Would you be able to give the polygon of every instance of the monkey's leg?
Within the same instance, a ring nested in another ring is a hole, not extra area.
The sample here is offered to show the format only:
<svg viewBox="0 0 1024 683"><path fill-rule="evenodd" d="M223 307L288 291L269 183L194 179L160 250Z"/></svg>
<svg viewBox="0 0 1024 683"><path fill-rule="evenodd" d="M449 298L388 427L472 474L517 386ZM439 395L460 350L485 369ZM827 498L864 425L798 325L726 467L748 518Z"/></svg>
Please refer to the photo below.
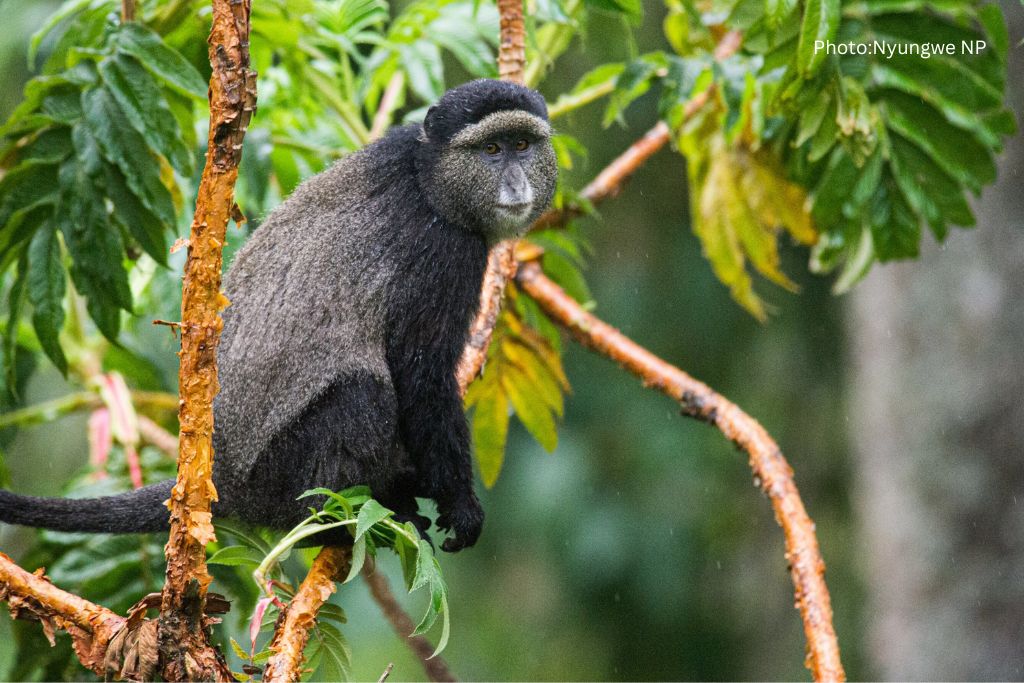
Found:
<svg viewBox="0 0 1024 683"><path fill-rule="evenodd" d="M256 462L247 487L248 511L239 510L237 503L232 505L234 514L245 519L277 528L290 528L309 515L308 508L323 505L324 497L297 498L305 491L320 487L337 491L356 485L368 485L373 493L389 490L393 480L410 466L400 461L401 453L397 443L397 403L394 390L388 378L364 371L355 371L339 377L303 411L298 419L274 436L268 447Z"/></svg>

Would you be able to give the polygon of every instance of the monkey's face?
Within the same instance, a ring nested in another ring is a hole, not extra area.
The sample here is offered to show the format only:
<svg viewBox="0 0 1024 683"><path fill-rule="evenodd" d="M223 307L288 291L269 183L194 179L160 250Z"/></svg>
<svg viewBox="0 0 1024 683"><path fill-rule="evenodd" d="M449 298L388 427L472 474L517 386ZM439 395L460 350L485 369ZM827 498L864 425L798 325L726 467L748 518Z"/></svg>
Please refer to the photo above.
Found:
<svg viewBox="0 0 1024 683"><path fill-rule="evenodd" d="M434 185L444 193L433 198L435 205L448 218L464 226L482 233L490 243L523 234L528 226L549 206L555 190L557 175L557 163L550 139L552 130L546 120L526 111L514 110L496 112L460 130L442 149L433 174Z"/></svg>

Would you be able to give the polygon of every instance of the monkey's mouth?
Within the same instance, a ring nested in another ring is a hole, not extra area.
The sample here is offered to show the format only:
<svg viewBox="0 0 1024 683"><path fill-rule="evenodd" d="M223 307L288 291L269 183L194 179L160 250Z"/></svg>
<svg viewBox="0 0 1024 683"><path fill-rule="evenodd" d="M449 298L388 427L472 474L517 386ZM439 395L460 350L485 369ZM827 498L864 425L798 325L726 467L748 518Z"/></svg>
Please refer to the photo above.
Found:
<svg viewBox="0 0 1024 683"><path fill-rule="evenodd" d="M532 202L523 202L519 203L515 203L497 204L498 211L507 215L518 217L524 216L529 213L532 207Z"/></svg>

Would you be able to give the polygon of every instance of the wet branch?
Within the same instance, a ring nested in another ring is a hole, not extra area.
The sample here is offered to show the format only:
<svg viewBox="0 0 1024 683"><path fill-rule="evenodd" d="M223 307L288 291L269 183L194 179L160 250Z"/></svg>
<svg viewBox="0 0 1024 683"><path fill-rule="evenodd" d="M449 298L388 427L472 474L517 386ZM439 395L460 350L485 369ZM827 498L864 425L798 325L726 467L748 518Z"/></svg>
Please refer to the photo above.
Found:
<svg viewBox="0 0 1024 683"><path fill-rule="evenodd" d="M659 358L588 312L543 274L538 264L531 262L520 265L516 283L536 301L550 318L564 328L583 346L605 356L642 380L645 386L655 389L680 403L684 414L712 424L748 455L755 479L769 499L786 538L786 554L808 645L807 664L817 681L843 681L845 677L833 624L830 597L824 578L825 566L820 553L814 526L803 505L793 478L793 472L776 443L759 423L730 401L676 367Z"/></svg>
<svg viewBox="0 0 1024 683"><path fill-rule="evenodd" d="M7 601L12 618L39 621L48 639L53 643L55 630L65 630L71 635L75 652L82 664L100 676L105 674L105 659L108 643L125 625L126 619L103 607L54 586L43 574L41 569L31 573L16 565L6 554L0 553L0 600Z"/></svg>
<svg viewBox="0 0 1024 683"><path fill-rule="evenodd" d="M335 582L348 574L351 558L351 547L325 546L320 551L295 595L283 611L278 620L273 638L269 647L274 653L268 661L263 676L263 682L280 681L298 681L302 675L303 653L310 636L311 629L315 626L316 614L336 590Z"/></svg>
<svg viewBox="0 0 1024 683"><path fill-rule="evenodd" d="M208 41L212 72L209 91L210 121L208 148L191 230L183 288L179 382L179 437L178 476L169 501L171 529L166 549L167 565L160 620L160 650L172 679L233 679L223 660L207 642L204 613L206 590L211 580L206 567L205 546L215 538L211 518L211 504L217 499L212 480L213 399L217 391L216 351L222 326L219 312L228 303L221 292L222 252L227 226L234 209L234 190L244 135L255 106L255 73L249 67L249 0L213 0L212 30Z"/></svg>

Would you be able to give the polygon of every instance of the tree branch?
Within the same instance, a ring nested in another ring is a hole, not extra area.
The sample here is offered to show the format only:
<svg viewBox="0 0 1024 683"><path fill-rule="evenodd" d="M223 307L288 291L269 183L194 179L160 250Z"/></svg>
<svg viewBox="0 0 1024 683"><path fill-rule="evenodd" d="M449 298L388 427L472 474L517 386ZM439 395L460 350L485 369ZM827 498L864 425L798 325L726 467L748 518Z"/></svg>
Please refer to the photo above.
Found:
<svg viewBox="0 0 1024 683"><path fill-rule="evenodd" d="M506 240L493 247L490 253L482 287L478 313L471 326L468 340L456 372L460 388L463 394L471 381L478 375L483 365L498 316L504 291L509 279L514 276L516 262L514 256L515 240ZM501 79L521 84L524 78L525 56L525 27L523 19L523 0L498 0L500 20L499 74Z"/></svg>
<svg viewBox="0 0 1024 683"><path fill-rule="evenodd" d="M44 576L41 569L31 573L16 565L6 554L0 553L0 599L8 602L12 618L39 620L52 645L55 630L65 630L71 635L75 652L82 664L100 676L105 676L105 657L108 643L125 625L126 619L105 608L56 587Z"/></svg>
<svg viewBox="0 0 1024 683"><path fill-rule="evenodd" d="M302 672L303 654L319 610L336 590L335 582L348 573L351 560L351 547L325 546L316 557L309 572L296 593L279 617L274 636L269 647L274 653L268 661L262 679L265 683L273 681L299 681Z"/></svg>
<svg viewBox="0 0 1024 683"><path fill-rule="evenodd" d="M499 78L519 84L524 84L525 61L525 27L523 17L523 0L498 0L498 8L500 19L500 40L498 60Z"/></svg>
<svg viewBox="0 0 1024 683"><path fill-rule="evenodd" d="M234 189L245 131L255 106L255 73L249 69L249 0L213 0L212 30L208 41L212 72L209 91L210 119L208 146L189 243L183 288L179 382L180 422L178 477L169 501L171 529L166 549L167 565L160 620L160 648L172 679L233 679L219 654L208 645L204 625L205 593L211 578L206 569L205 545L216 538L211 521L211 503L217 499L211 477L212 465L213 399L217 390L216 350L222 325L219 312L228 302L221 293L222 250L228 222L234 207Z"/></svg>
<svg viewBox="0 0 1024 683"><path fill-rule="evenodd" d="M415 624L395 598L383 573L376 571L376 567L368 563L364 567L362 574L372 596L395 631L406 643L420 662L429 680L436 682L451 682L457 680L441 657L433 655L435 647L422 635L412 635L415 629Z"/></svg>
<svg viewBox="0 0 1024 683"><path fill-rule="evenodd" d="M793 479L793 472L777 445L760 424L731 402L678 368L655 356L588 312L543 274L538 264L531 262L520 265L516 283L535 300L549 317L568 331L582 345L612 360L642 380L645 386L655 389L681 403L684 414L712 424L747 454L755 479L769 498L786 539L786 554L808 645L807 664L817 681L843 681L845 677L833 624L830 597L824 579L825 566L820 554L813 521L807 515Z"/></svg>

